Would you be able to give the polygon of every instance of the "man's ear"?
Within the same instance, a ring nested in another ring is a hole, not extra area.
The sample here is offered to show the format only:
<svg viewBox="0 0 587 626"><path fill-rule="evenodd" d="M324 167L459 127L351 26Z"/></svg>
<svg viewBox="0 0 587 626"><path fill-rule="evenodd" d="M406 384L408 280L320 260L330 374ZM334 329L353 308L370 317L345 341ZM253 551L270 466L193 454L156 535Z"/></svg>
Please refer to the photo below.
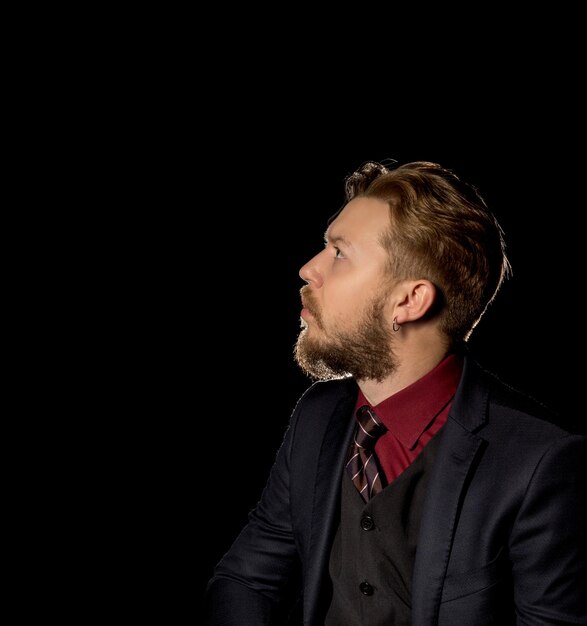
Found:
<svg viewBox="0 0 587 626"><path fill-rule="evenodd" d="M399 299L395 304L393 314L394 322L399 325L424 319L433 308L438 296L436 287L431 281L424 279L404 281L400 284Z"/></svg>

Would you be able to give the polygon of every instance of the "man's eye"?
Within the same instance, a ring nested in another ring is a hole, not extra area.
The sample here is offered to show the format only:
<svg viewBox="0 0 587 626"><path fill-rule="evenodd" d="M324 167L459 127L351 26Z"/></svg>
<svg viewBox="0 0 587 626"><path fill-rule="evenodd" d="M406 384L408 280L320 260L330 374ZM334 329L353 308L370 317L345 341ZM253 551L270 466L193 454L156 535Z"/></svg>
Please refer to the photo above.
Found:
<svg viewBox="0 0 587 626"><path fill-rule="evenodd" d="M345 258L344 255L339 248L335 247L334 246L335 254L335 258Z"/></svg>

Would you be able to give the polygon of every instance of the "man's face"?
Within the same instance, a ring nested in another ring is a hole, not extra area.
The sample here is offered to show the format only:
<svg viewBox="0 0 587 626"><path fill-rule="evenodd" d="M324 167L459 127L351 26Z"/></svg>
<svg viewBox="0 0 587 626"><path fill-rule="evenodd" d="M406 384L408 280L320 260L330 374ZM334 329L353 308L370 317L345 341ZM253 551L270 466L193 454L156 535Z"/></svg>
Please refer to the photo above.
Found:
<svg viewBox="0 0 587 626"><path fill-rule="evenodd" d="M389 209L387 203L371 198L356 198L349 202L327 230L325 249L303 266L299 274L308 284L302 288L302 330L298 338L295 351L296 361L305 372L318 379L334 378L350 374L359 380L370 378L381 380L394 370L395 364L392 349L392 333L386 312L389 290L389 280L386 276L387 253L380 242L381 236L389 227Z"/></svg>

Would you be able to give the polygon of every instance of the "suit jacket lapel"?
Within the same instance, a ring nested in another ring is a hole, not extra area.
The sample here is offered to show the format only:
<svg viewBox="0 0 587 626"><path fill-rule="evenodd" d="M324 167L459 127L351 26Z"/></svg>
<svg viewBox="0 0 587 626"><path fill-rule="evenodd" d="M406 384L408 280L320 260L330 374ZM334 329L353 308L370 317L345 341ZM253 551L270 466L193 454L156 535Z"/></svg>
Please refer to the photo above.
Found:
<svg viewBox="0 0 587 626"><path fill-rule="evenodd" d="M414 626L426 626L436 624L443 586L460 505L466 489L467 477L484 441L472 432L484 424L486 418L488 397L488 387L480 382L478 365L466 358L463 375L453 403L447 423L439 435L441 439L432 474L429 480L426 497L423 508L414 571L412 591L412 617Z"/></svg>
<svg viewBox="0 0 587 626"><path fill-rule="evenodd" d="M328 571L331 544L336 531L340 513L340 487L348 450L355 425L352 415L357 396L357 385L352 379L346 388L346 392L333 411L328 428L323 439L314 488L312 511L312 525L309 546L310 559L305 577L304 594L305 614L310 624L319 623L323 619L321 601L324 602L323 584Z"/></svg>

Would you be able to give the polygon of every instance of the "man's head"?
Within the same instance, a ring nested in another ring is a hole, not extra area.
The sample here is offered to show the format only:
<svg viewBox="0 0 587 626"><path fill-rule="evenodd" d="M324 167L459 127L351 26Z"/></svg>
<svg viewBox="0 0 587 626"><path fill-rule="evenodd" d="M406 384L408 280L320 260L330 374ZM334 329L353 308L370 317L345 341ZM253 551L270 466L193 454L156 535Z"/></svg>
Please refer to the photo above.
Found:
<svg viewBox="0 0 587 626"><path fill-rule="evenodd" d="M351 374L358 379L384 380L397 366L396 347L409 336L412 346L425 349L431 340L445 345L446 349L467 339L496 293L509 267L501 229L476 190L461 181L451 172L433 163L415 162L389 170L380 164L367 163L346 179L347 204L331 221L325 237L326 248L300 269L300 275L307 284L301 291L304 308L302 315L304 327L296 345L296 360L308 374L322 379ZM399 326L403 335L401 341L396 331Z"/></svg>

